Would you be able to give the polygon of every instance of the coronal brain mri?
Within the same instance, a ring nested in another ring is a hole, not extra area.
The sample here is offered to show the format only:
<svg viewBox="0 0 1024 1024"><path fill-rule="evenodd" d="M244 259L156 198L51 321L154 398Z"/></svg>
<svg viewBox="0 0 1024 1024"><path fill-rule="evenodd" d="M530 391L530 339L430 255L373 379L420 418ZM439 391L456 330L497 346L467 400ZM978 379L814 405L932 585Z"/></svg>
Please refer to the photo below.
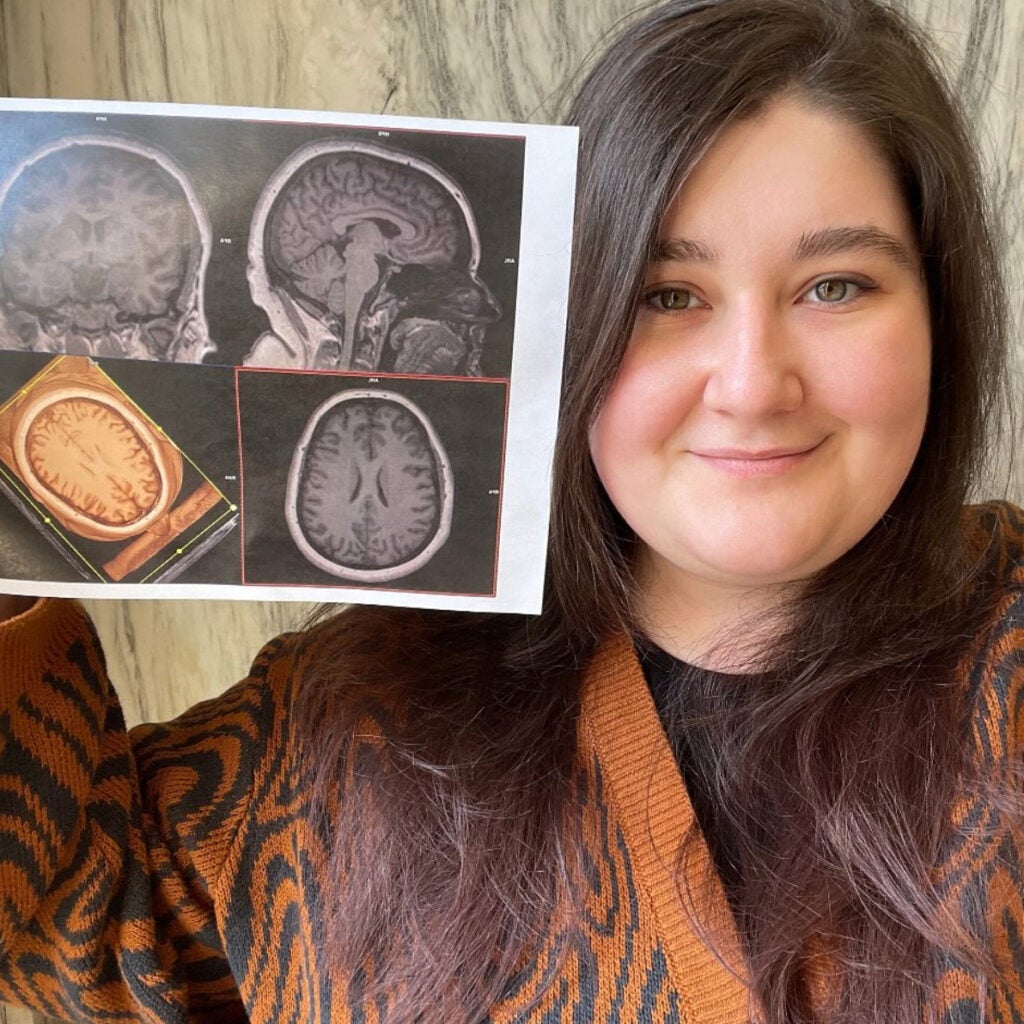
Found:
<svg viewBox="0 0 1024 1024"><path fill-rule="evenodd" d="M26 161L9 182L0 201L0 302L4 316L0 345L6 348L175 361L199 361L211 348L200 310L200 278L204 244L197 211L178 178L156 156L124 142L70 140Z"/></svg>
<svg viewBox="0 0 1024 1024"><path fill-rule="evenodd" d="M420 409L403 396L390 392L352 390L335 395L315 411L306 426L290 467L286 513L290 532L300 551L311 563L335 576L365 582L394 580L425 566L448 537L452 512L453 489L449 459L433 427Z"/></svg>

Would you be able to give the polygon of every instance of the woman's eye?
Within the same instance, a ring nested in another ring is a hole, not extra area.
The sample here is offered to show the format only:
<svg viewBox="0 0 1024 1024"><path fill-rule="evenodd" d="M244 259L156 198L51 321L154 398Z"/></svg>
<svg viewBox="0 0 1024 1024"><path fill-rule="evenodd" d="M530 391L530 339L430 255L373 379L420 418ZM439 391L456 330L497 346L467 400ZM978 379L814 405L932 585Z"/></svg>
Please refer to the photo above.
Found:
<svg viewBox="0 0 1024 1024"><path fill-rule="evenodd" d="M695 297L692 291L682 288L660 288L647 293L645 298L647 303L656 310L673 312L685 310L691 308L695 301Z"/></svg>
<svg viewBox="0 0 1024 1024"><path fill-rule="evenodd" d="M872 286L843 278L828 278L819 281L815 284L805 293L805 297L816 303L823 305L838 305L852 300L871 288Z"/></svg>

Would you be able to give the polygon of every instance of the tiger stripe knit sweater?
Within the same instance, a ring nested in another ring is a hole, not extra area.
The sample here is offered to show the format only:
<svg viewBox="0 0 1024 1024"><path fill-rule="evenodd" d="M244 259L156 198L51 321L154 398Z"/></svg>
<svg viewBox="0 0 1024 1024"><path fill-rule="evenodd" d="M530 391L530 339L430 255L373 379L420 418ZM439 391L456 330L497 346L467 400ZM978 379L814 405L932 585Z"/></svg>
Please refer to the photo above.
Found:
<svg viewBox="0 0 1024 1024"><path fill-rule="evenodd" d="M47 600L0 627L0 998L73 1021L375 1024L381 1009L360 999L358 980L330 977L314 944L324 850L307 820L306 790L292 730L293 646L286 637L265 646L245 681L169 723L126 730L94 632L78 604ZM583 923L571 936L552 934L547 948L514 978L486 1024L671 1024L741 1024L752 1016L744 983L709 950L684 907L675 870L679 840L694 820L686 791L628 639L619 636L604 646L587 673L578 742L579 792L589 859ZM947 1023L1024 1021L1024 842L1020 835L967 830L936 871L943 897L980 914L1002 977L980 998L975 981L952 959L946 964L932 1010ZM1024 731L1024 513L1008 505L989 505L974 513L978 526L997 537L1007 585L998 612L963 672L975 750L997 770L1007 759L1020 760ZM700 843L685 865L692 897L718 932L720 953L739 963L727 902ZM551 951L565 941L571 950L552 979ZM967 796L956 810L959 821L971 820Z"/></svg>

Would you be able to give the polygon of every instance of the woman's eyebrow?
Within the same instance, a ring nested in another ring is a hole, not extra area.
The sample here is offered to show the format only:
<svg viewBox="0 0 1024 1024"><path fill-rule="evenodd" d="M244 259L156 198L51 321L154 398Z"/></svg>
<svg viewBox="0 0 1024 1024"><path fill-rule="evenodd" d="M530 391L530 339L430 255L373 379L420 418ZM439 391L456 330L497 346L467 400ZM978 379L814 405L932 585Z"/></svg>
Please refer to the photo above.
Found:
<svg viewBox="0 0 1024 1024"><path fill-rule="evenodd" d="M718 254L708 246L701 242L683 238L657 238L652 246L648 262L653 263L679 262L684 263L714 263L718 258Z"/></svg>
<svg viewBox="0 0 1024 1024"><path fill-rule="evenodd" d="M856 226L831 226L801 235L793 250L793 259L801 260L859 250L876 252L888 257L896 263L912 270L917 264L912 254L897 237L872 225ZM670 262L708 264L718 261L718 253L704 242L680 237L657 238L651 248L649 263L653 264Z"/></svg>
<svg viewBox="0 0 1024 1024"><path fill-rule="evenodd" d="M915 269L916 261L903 243L893 235L871 225L827 227L802 235L793 250L794 258L799 260L832 255L855 250L872 251L888 257L896 263L909 269Z"/></svg>

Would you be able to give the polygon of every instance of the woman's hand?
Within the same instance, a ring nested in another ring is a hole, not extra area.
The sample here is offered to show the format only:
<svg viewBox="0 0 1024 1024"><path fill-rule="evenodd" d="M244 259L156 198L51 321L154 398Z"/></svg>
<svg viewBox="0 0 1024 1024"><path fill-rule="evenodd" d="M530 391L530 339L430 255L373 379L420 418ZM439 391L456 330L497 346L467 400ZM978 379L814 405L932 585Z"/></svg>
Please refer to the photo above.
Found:
<svg viewBox="0 0 1024 1024"><path fill-rule="evenodd" d="M28 610L36 602L37 598L12 595L0 595L0 622L4 621Z"/></svg>

